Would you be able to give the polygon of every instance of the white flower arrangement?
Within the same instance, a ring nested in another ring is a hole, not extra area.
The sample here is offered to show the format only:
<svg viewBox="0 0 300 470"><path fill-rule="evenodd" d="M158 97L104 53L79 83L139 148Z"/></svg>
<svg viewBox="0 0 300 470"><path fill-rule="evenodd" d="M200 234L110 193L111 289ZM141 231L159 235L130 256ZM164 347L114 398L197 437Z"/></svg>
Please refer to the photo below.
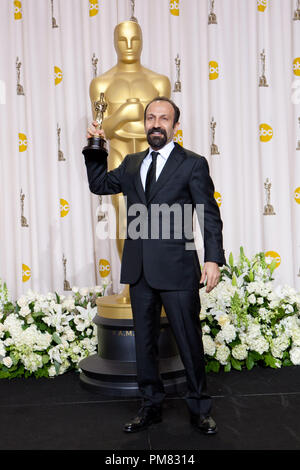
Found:
<svg viewBox="0 0 300 470"><path fill-rule="evenodd" d="M97 313L96 298L103 295L107 286L97 286L93 288L73 288L71 295L67 296L50 293L46 295L41 295L30 290L27 294L20 297L15 304L10 301L6 285L2 284L0 279L0 378L10 378L21 376L51 377L62 374L71 369L78 369L78 364L80 360L97 351L97 331L93 319Z"/></svg>
<svg viewBox="0 0 300 470"><path fill-rule="evenodd" d="M287 285L274 287L272 276L276 262L265 258L264 253L259 253L249 260L241 247L238 261L234 264L233 255L229 255L229 263L222 269L220 283L209 293L205 293L205 287L200 290L201 304L200 318L202 326L203 342L207 371L218 372L222 367L226 371L235 370L252 369L256 364L275 368L292 365L300 365L300 294ZM0 378L11 378L19 376L53 377L72 369L77 369L81 359L97 352L97 329L93 319L97 313L96 298L105 294L105 286L97 286L93 288L83 288L73 287L71 296L59 296L55 293L40 295L31 291L20 297L15 304L10 300L7 286L0 281Z"/></svg>
<svg viewBox="0 0 300 470"><path fill-rule="evenodd" d="M264 253L256 254L251 260L246 257L241 246L239 260L235 264L231 253L227 266L221 269L221 278L218 286L209 293L205 293L205 287L200 290L201 302L201 312L200 317L202 325L203 340L207 371L219 371L222 365L227 372L232 368L239 370L245 367L251 369L257 364L277 368L284 366L300 364L300 293L288 286L280 286L274 287L272 275L276 265L274 261L265 258Z"/></svg>

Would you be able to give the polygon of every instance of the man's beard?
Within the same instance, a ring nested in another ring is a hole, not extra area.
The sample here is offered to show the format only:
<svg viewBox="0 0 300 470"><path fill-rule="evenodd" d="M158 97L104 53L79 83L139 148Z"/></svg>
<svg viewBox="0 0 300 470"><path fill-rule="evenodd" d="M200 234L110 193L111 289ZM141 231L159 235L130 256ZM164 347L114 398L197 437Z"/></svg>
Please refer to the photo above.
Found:
<svg viewBox="0 0 300 470"><path fill-rule="evenodd" d="M147 140L149 144L154 150L158 150L164 147L167 142L167 135L165 130L161 128L151 128L147 133ZM159 132L163 135L158 135L154 134L155 132Z"/></svg>

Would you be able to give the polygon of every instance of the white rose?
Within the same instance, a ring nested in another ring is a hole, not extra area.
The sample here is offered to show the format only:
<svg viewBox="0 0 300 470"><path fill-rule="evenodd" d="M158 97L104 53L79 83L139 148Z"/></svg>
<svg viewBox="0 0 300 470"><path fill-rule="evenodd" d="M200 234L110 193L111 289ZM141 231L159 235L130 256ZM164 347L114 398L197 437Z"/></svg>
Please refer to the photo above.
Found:
<svg viewBox="0 0 300 470"><path fill-rule="evenodd" d="M202 332L205 334L209 334L210 332L210 328L209 326L205 324L202 328Z"/></svg>
<svg viewBox="0 0 300 470"><path fill-rule="evenodd" d="M75 337L75 335L74 331L70 328L68 329L67 329L65 333L66 333L66 337L69 342L74 341Z"/></svg>
<svg viewBox="0 0 300 470"><path fill-rule="evenodd" d="M258 297L257 302L259 304L263 304L264 302L264 298L262 297Z"/></svg>
<svg viewBox="0 0 300 470"><path fill-rule="evenodd" d="M224 344L225 339L223 334L223 330L222 330L218 332L215 338L215 342L217 346L223 344Z"/></svg>
<svg viewBox="0 0 300 470"><path fill-rule="evenodd" d="M225 324L225 325L222 329L223 337L225 341L225 342L230 343L235 339L236 335L236 330L234 326L230 324Z"/></svg>
<svg viewBox="0 0 300 470"><path fill-rule="evenodd" d="M12 359L9 356L2 359L4 360L2 361L5 366L9 368L11 367L13 363Z"/></svg>
<svg viewBox="0 0 300 470"><path fill-rule="evenodd" d="M18 299L17 303L21 308L27 306L28 304L27 296L23 295Z"/></svg>
<svg viewBox="0 0 300 470"><path fill-rule="evenodd" d="M286 305L285 308L285 313L290 313L294 312L294 309L292 305Z"/></svg>
<svg viewBox="0 0 300 470"><path fill-rule="evenodd" d="M251 340L248 342L249 348L261 354L269 350L269 344L265 338L261 335L252 340Z"/></svg>
<svg viewBox="0 0 300 470"><path fill-rule="evenodd" d="M52 377L57 375L56 372L55 366L51 366L48 370L49 377Z"/></svg>
<svg viewBox="0 0 300 470"><path fill-rule="evenodd" d="M248 300L251 304L255 304L256 302L256 296L253 294L252 294L248 297Z"/></svg>
<svg viewBox="0 0 300 470"><path fill-rule="evenodd" d="M230 323L230 320L227 314L223 314L219 316L218 320L218 324L222 327L227 324Z"/></svg>
<svg viewBox="0 0 300 470"><path fill-rule="evenodd" d="M1 340L0 343L0 356L5 356L6 354L6 350L5 345Z"/></svg>
<svg viewBox="0 0 300 470"><path fill-rule="evenodd" d="M104 289L103 286L95 286L94 288L94 292L97 293L102 293Z"/></svg>
<svg viewBox="0 0 300 470"><path fill-rule="evenodd" d="M69 311L71 311L75 309L75 302L73 298L69 297L70 298L66 298L63 302L62 306L64 307L62 308L66 308Z"/></svg>
<svg viewBox="0 0 300 470"><path fill-rule="evenodd" d="M235 359L239 360L243 360L247 358L248 352L248 348L246 344L238 344L240 345L236 345L232 350L232 355Z"/></svg>
<svg viewBox="0 0 300 470"><path fill-rule="evenodd" d="M22 306L19 312L20 316L25 317L30 314L31 314L31 311L28 305L24 306Z"/></svg>
<svg viewBox="0 0 300 470"><path fill-rule="evenodd" d="M209 355L212 356L215 354L216 348L215 344L212 338L208 335L204 335L202 336L204 351L204 353Z"/></svg>
<svg viewBox="0 0 300 470"><path fill-rule="evenodd" d="M300 328L296 326L292 327L291 335L294 347L295 346L300 346Z"/></svg>
<svg viewBox="0 0 300 470"><path fill-rule="evenodd" d="M89 293L89 289L87 288L81 288L79 291L80 295L83 296L87 296Z"/></svg>
<svg viewBox="0 0 300 470"><path fill-rule="evenodd" d="M226 365L228 362L228 358L230 354L230 352L229 348L225 345L221 345L217 347L216 355L216 359L223 365Z"/></svg>
<svg viewBox="0 0 300 470"><path fill-rule="evenodd" d="M295 347L290 350L290 356L291 362L295 365L300 365L300 349L299 347Z"/></svg>
<svg viewBox="0 0 300 470"><path fill-rule="evenodd" d="M8 338L3 341L4 345L8 347L9 346L11 346L14 342L15 341L11 338Z"/></svg>

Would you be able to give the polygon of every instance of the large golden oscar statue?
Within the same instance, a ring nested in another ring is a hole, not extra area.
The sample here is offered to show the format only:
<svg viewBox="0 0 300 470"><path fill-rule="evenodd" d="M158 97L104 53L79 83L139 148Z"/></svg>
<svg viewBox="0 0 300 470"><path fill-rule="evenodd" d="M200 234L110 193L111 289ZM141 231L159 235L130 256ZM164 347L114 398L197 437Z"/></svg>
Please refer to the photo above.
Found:
<svg viewBox="0 0 300 470"><path fill-rule="evenodd" d="M118 61L115 66L102 75L93 79L90 86L90 97L92 104L98 100L101 93L104 93L107 109L102 125L106 136L109 141L109 148L108 169L111 170L119 166L126 154L142 151L148 147L144 129L144 109L147 103L157 96L165 96L170 97L171 85L168 77L156 73L142 66L140 61L142 48L142 32L138 23L134 21L126 21L117 25L114 32L114 45L117 53ZM110 296L98 300L98 308L101 316L116 318L132 318L128 285L120 295ZM125 215L123 194L110 196L116 212L117 233L125 233ZM117 237L116 241L119 255L121 260L123 248L123 239ZM92 105L93 116L95 120L95 110ZM122 217L118 217L121 210ZM119 226L120 220L123 226Z"/></svg>
<svg viewBox="0 0 300 470"><path fill-rule="evenodd" d="M96 117L95 103L103 96L107 106L102 125L109 144L108 170L118 167L127 154L144 150L148 147L144 127L144 110L147 103L157 96L170 97L171 87L169 79L142 66L140 61L142 46L142 31L137 21L129 20L117 25L114 32L114 43L118 59L117 64L105 73L93 79L90 86L90 96L94 121ZM98 332L98 353L82 360L79 365L82 371L80 377L84 386L93 390L97 390L107 395L137 396L139 392L136 376L134 330L128 285L121 294L106 296L97 299L98 314L94 319ZM161 331L159 343L160 368L166 391L178 390L185 381L184 369L178 354L178 350L164 311L161 317ZM124 209L119 218L119 213L125 205L122 193L111 197L116 212L117 234L124 229L117 223L126 224L126 214ZM123 239L117 237L117 245L120 258L123 250Z"/></svg>

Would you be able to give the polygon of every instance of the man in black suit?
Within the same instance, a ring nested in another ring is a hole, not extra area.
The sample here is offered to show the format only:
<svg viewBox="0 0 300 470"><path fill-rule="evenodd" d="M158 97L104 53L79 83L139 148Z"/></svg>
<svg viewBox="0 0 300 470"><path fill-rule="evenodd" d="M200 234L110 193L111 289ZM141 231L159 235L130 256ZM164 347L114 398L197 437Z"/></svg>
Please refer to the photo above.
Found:
<svg viewBox="0 0 300 470"><path fill-rule="evenodd" d="M212 398L207 394L204 357L200 319L200 308L199 287L206 281L207 293L216 286L220 277L220 267L225 263L222 236L222 223L218 206L214 197L214 188L206 159L174 143L173 138L179 126L179 109L171 100L158 96L146 106L144 118L145 130L150 148L142 152L126 156L119 167L107 173L107 159L85 157L90 190L96 194L114 194L122 192L127 199L127 237L124 244L121 269L121 283L129 284L135 332L137 379L143 399L143 404L136 417L122 427L125 432L137 432L162 419L162 404L165 394L158 367L158 343L161 309L163 305L170 324L186 371L187 383L186 403L190 412L191 422L197 429L206 434L216 434L217 426L210 414ZM193 249L192 226L192 214L198 207L203 208L202 232L204 243L204 265L201 273L197 252ZM88 137L99 134L104 137L104 130L97 130L94 123L88 128ZM186 207L192 209L185 212Z"/></svg>

